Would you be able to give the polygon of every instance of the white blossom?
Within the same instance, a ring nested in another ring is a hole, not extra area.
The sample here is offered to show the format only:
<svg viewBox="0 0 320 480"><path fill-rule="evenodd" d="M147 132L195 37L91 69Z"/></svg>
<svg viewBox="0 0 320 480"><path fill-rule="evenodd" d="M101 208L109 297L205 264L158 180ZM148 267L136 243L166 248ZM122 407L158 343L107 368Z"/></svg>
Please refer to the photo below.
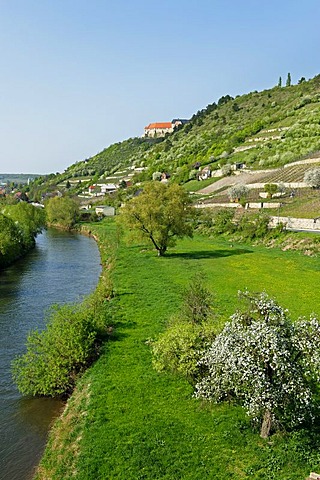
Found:
<svg viewBox="0 0 320 480"><path fill-rule="evenodd" d="M245 292L239 295L249 301L249 310L235 313L201 358L200 364L208 374L196 385L195 396L217 402L229 399L235 399L243 405L249 416L260 425L265 412L270 411L272 419L273 426L280 425L294 426L313 416L314 399L312 385L320 380L320 323L314 315L308 320L302 318L293 323L289 320L287 312L265 293L255 295Z"/></svg>

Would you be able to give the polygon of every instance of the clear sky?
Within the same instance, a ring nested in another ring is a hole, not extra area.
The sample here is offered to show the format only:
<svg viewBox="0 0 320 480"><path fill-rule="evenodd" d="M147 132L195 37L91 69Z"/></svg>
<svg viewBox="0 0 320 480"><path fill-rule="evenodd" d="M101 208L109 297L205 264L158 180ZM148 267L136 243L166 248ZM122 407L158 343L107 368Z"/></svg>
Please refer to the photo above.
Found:
<svg viewBox="0 0 320 480"><path fill-rule="evenodd" d="M0 173L42 173L61 172L74 162L90 157L112 143L143 134L144 126L154 121L170 121L175 117L186 118L226 94L234 95L273 87L281 76L284 83L289 71L294 84L303 76L308 79L320 73L320 0L270 0L266 2L249 0L73 0L0 0Z"/></svg>

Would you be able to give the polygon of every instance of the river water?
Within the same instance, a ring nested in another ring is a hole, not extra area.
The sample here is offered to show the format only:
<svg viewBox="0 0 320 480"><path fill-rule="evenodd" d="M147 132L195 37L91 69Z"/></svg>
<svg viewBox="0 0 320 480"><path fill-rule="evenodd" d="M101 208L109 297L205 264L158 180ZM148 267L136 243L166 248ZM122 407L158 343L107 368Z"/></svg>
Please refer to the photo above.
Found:
<svg viewBox="0 0 320 480"><path fill-rule="evenodd" d="M49 427L55 417L60 413L62 406L60 401L42 398L22 398L11 380L11 362L16 356L24 351L27 334L31 330L44 327L46 314L50 305L58 303L70 303L81 300L83 296L93 291L96 286L101 270L99 252L94 239L84 236L51 229L38 236L36 248L26 257L4 271L0 271L0 480L29 480L43 452Z"/></svg>

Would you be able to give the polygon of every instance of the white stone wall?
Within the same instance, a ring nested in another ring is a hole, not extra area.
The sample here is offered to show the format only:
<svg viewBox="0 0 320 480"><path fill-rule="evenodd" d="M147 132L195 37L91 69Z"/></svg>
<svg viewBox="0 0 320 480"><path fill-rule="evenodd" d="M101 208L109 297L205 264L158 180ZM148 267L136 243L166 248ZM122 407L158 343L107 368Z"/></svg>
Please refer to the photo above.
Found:
<svg viewBox="0 0 320 480"><path fill-rule="evenodd" d="M311 230L320 231L320 218L314 219L309 219L297 218L277 216L271 216L270 227L276 227L280 223L285 223L288 229L297 230Z"/></svg>

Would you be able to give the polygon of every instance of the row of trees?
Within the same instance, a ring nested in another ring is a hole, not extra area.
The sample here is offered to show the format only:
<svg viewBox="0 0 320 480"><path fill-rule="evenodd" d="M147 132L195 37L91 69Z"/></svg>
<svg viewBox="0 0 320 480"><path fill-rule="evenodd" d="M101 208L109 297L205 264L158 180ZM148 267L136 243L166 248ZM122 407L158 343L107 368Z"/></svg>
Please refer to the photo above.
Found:
<svg viewBox="0 0 320 480"><path fill-rule="evenodd" d="M36 237L45 227L47 223L69 229L75 225L79 218L79 207L78 202L69 197L54 197L47 200L45 209L34 206L26 201L22 201L17 203L11 203L10 199L3 203L3 207L0 215L0 269L10 264L34 247Z"/></svg>

